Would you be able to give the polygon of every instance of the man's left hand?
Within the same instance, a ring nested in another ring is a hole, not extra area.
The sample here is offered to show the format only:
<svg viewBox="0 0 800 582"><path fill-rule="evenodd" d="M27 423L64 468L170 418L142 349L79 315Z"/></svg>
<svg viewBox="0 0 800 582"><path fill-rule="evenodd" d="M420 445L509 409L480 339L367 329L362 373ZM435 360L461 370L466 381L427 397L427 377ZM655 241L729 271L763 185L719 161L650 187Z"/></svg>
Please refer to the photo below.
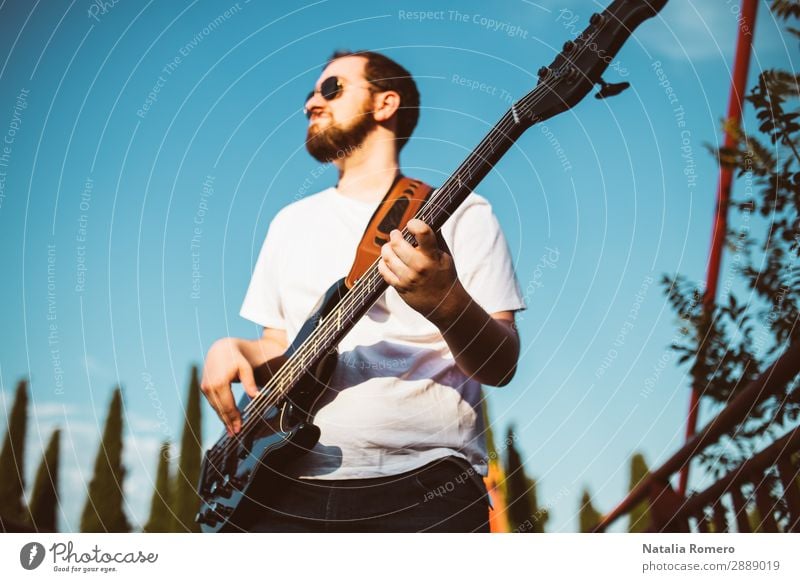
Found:
<svg viewBox="0 0 800 582"><path fill-rule="evenodd" d="M379 272L387 283L396 289L405 302L437 326L447 325L459 312L466 300L466 292L459 282L452 257L440 249L434 232L424 221L413 219L407 223L406 228L416 239L419 246L415 247L405 240L399 230L393 230L390 234L390 241L383 245L378 266Z"/></svg>

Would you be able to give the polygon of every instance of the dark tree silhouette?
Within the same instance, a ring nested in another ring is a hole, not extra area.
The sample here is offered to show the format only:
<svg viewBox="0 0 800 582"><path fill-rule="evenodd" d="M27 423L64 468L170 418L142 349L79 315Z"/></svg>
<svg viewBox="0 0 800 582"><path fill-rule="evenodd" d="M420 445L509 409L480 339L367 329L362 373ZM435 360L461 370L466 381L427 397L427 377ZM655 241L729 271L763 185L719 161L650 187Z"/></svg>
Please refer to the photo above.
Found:
<svg viewBox="0 0 800 582"><path fill-rule="evenodd" d="M587 488L582 492L581 505L579 511L579 522L580 532L585 533L590 533L593 529L601 520L602 516L594 507L591 501L591 497Z"/></svg>
<svg viewBox="0 0 800 582"><path fill-rule="evenodd" d="M647 501L643 501L632 509L629 514L629 520L628 531L635 533L642 533L647 531L650 524L650 519ZM643 479L649 475L649 470L642 454L636 452L631 459L629 491L632 491Z"/></svg>
<svg viewBox="0 0 800 582"><path fill-rule="evenodd" d="M528 477L525 472L520 455L515 445L515 435L511 427L506 441L508 445L506 459L506 485L509 526L512 532L523 533L543 533L545 525L549 517L547 510L538 508L535 480Z"/></svg>
<svg viewBox="0 0 800 582"><path fill-rule="evenodd" d="M170 445L169 441L165 441L161 446L157 471L155 487L151 503L150 515L146 524L143 529L144 532L170 532L172 525L172 516L170 498L170 478L169 473L170 451Z"/></svg>
<svg viewBox="0 0 800 582"><path fill-rule="evenodd" d="M30 513L30 522L35 530L45 532L57 532L58 489L60 430L56 429L52 434L40 464L37 471L29 503Z"/></svg>
<svg viewBox="0 0 800 582"><path fill-rule="evenodd" d="M195 521L195 517L200 505L201 500L196 489L199 480L203 449L202 446L201 429L200 384L197 366L192 366L187 398L183 432L181 440L180 455L177 473L174 478L172 499L173 507L173 531L185 532L183 531L200 532L199 526Z"/></svg>
<svg viewBox="0 0 800 582"><path fill-rule="evenodd" d="M24 467L24 454L27 423L27 409L28 403L27 384L26 380L20 380L17 385L15 396L10 415L7 420L8 428L0 454L0 517L17 522L27 521L27 511L25 505L23 493L25 488Z"/></svg>
<svg viewBox="0 0 800 582"><path fill-rule="evenodd" d="M83 510L80 527L80 532L130 532L130 525L123 509L123 482L125 470L122 464L122 393L118 387L113 394L101 443L96 458L93 478L90 483L86 503Z"/></svg>

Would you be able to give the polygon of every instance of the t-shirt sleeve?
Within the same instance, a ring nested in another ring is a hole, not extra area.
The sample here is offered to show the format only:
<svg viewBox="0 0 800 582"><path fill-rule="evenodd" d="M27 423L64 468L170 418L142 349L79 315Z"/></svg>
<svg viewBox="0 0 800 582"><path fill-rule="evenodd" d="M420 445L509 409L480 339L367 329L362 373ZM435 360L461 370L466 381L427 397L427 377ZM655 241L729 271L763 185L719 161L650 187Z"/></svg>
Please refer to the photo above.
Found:
<svg viewBox="0 0 800 582"><path fill-rule="evenodd" d="M240 315L245 318L267 328L286 329L286 323L283 306L280 298L279 287L281 253L279 246L280 237L278 233L279 227L276 218L271 223L259 254L256 263L246 295L240 310Z"/></svg>
<svg viewBox="0 0 800 582"><path fill-rule="evenodd" d="M471 203L460 213L452 217L455 221L452 229L451 240L445 239L451 249L459 279L472 298L488 313L523 310L527 307L521 292L506 239L488 201L480 196L473 194Z"/></svg>

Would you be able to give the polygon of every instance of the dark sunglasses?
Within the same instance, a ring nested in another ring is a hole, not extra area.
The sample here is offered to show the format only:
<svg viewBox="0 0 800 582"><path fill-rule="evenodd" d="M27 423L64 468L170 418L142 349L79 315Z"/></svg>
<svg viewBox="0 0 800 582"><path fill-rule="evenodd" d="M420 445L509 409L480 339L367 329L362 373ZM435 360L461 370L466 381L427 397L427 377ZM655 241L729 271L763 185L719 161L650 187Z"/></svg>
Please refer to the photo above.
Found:
<svg viewBox="0 0 800 582"><path fill-rule="evenodd" d="M315 89L309 92L306 98L305 104L318 92L325 100L330 101L339 97L342 93L344 86L339 78L335 76L330 76L321 82L319 92ZM310 115L309 111L304 108L304 111L307 117Z"/></svg>

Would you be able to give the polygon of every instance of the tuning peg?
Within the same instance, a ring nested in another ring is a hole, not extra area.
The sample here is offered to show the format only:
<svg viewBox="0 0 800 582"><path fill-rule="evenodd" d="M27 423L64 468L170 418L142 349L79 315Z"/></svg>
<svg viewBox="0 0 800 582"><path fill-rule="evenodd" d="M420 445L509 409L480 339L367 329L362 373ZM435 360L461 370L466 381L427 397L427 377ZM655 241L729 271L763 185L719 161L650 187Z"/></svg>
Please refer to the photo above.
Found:
<svg viewBox="0 0 800 582"><path fill-rule="evenodd" d="M603 99L615 96L630 87L630 83L626 82L616 83L607 83L602 78L597 81L601 85L601 89L594 95L598 99Z"/></svg>
<svg viewBox="0 0 800 582"><path fill-rule="evenodd" d="M195 523L209 525L214 528L220 520L220 516L214 511L210 510L205 510L197 513L195 517Z"/></svg>
<svg viewBox="0 0 800 582"><path fill-rule="evenodd" d="M250 475L250 471L246 470L241 476L236 476L226 475L223 481L223 485L230 488L231 492L234 489L241 489L248 480Z"/></svg>
<svg viewBox="0 0 800 582"><path fill-rule="evenodd" d="M218 481L214 481L210 489L210 494L214 496L221 496L227 498L231 497L233 491L233 487L230 481L230 476L226 474L222 483Z"/></svg>
<svg viewBox="0 0 800 582"><path fill-rule="evenodd" d="M214 515L219 519L223 519L229 517L233 512L235 508L228 506L215 502L210 504L209 508L210 512Z"/></svg>

